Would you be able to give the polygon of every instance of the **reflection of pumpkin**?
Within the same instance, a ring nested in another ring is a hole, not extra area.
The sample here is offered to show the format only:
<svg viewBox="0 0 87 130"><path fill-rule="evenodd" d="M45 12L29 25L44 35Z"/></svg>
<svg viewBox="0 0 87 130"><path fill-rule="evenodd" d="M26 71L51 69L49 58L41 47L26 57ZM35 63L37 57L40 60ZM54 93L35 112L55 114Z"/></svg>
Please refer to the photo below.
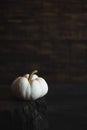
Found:
<svg viewBox="0 0 87 130"><path fill-rule="evenodd" d="M36 69L35 71L33 71L30 75L28 74L25 75L21 77L21 76L19 77L15 80L13 82L11 86L12 91L15 96L26 100L34 100L39 98L42 97L47 94L48 90L48 86L46 82L43 78L39 77L35 74L37 71Z"/></svg>

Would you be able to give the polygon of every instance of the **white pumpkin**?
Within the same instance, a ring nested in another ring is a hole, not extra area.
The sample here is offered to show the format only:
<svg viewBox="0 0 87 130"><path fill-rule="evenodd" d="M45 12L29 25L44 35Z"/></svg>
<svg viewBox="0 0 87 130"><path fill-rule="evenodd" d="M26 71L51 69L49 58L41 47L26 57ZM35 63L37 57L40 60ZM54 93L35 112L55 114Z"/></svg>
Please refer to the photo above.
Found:
<svg viewBox="0 0 87 130"><path fill-rule="evenodd" d="M25 74L24 76L21 76L15 79L12 83L11 88L13 93L16 97L21 98L27 100L35 100L42 97L47 94L48 90L48 86L46 82L43 78L37 76L35 73L37 73L37 70L33 71L29 76L29 74Z"/></svg>

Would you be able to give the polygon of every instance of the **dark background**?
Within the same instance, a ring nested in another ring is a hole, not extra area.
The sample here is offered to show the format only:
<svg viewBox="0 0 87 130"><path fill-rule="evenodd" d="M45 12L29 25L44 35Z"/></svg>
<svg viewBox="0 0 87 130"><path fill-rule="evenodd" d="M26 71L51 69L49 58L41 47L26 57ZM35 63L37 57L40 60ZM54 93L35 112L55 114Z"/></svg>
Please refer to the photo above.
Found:
<svg viewBox="0 0 87 130"><path fill-rule="evenodd" d="M87 119L87 103L86 105L87 99L87 69L87 59L86 61L87 55L87 0L0 0L0 85L10 86L11 82L18 76L26 73L30 73L33 69L38 69L39 73L37 74L45 78L49 85L49 92L47 98L49 113L50 130L56 129L63 130L61 129L70 130L75 130L75 128L80 130L87 129L86 123Z"/></svg>

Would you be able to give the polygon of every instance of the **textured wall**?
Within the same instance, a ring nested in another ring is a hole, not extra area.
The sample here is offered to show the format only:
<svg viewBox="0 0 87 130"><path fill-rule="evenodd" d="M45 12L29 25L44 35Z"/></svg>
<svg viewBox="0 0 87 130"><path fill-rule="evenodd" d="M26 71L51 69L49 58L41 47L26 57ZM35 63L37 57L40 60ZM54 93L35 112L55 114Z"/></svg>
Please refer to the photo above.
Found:
<svg viewBox="0 0 87 130"><path fill-rule="evenodd" d="M1 0L0 3L0 83L6 84L10 84L13 79L18 75L23 74L29 72L29 74L32 70L37 69L39 70L39 75L42 75L47 79L48 83L73 83L77 82L82 83L86 82L87 84L87 60L86 62L87 54L87 1L85 0Z"/></svg>

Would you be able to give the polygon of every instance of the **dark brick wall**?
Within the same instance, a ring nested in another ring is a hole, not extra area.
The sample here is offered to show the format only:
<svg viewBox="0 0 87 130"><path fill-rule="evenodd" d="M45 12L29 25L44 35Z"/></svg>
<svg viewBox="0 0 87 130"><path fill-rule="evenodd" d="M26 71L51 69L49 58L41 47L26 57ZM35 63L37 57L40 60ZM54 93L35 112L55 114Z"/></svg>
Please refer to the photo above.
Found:
<svg viewBox="0 0 87 130"><path fill-rule="evenodd" d="M16 76L21 75L25 73L30 73L32 70L37 69L39 70L39 75L43 76L47 80L49 84L54 83L77 83L75 82L82 83L87 83L87 60L86 62L87 54L87 1L85 0L1 0L0 3L0 83L5 84L10 84L11 82Z"/></svg>

